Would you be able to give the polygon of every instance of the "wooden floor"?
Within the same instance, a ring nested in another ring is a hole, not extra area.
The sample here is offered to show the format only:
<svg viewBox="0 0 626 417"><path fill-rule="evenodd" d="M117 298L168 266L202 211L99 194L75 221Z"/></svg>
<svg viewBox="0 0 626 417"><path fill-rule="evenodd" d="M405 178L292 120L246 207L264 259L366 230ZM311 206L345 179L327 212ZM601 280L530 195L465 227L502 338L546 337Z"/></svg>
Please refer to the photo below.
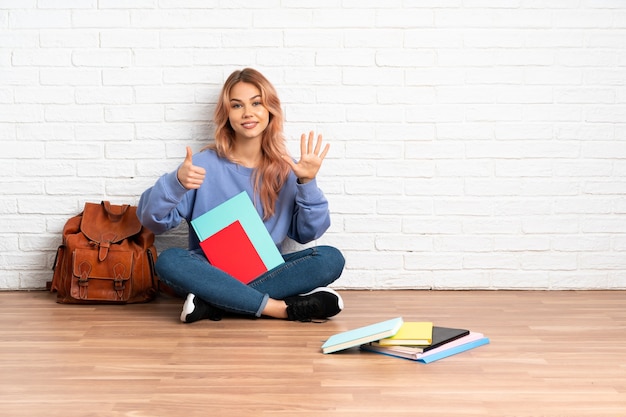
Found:
<svg viewBox="0 0 626 417"><path fill-rule="evenodd" d="M53 295L46 292L0 292L0 417L130 416L134 417L257 416L336 416L347 417L380 416L518 416L613 417L626 416L626 291L557 292L513 291L341 291L347 308L334 319L322 324L230 317L218 322L204 321L186 325L177 321L182 301L164 296L149 304L121 306L77 306L56 304ZM397 316L414 321L429 320L440 326L461 327L484 333L492 343L427 365L356 350L327 355L320 353L321 344L331 334Z"/></svg>

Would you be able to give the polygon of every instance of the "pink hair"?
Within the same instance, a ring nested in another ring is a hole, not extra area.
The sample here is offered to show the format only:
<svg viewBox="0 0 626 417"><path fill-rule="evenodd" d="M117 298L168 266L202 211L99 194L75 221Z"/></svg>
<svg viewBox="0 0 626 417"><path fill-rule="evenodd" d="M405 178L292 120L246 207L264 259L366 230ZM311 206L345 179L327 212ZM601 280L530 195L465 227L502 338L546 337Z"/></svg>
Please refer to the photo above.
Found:
<svg viewBox="0 0 626 417"><path fill-rule="evenodd" d="M230 92L235 83L244 82L255 86L261 91L261 102L269 113L269 123L262 136L261 149L261 161L254 171L253 177L254 193L260 197L265 219L271 217L275 212L275 207L279 192L286 181L290 171L289 165L282 159L282 155L288 154L283 133L283 114L280 101L273 85L259 72L250 68L234 71L227 79L220 94L214 115L215 131L215 142L205 147L214 150L221 157L233 160L232 155L235 138L235 133L229 121L230 101Z"/></svg>

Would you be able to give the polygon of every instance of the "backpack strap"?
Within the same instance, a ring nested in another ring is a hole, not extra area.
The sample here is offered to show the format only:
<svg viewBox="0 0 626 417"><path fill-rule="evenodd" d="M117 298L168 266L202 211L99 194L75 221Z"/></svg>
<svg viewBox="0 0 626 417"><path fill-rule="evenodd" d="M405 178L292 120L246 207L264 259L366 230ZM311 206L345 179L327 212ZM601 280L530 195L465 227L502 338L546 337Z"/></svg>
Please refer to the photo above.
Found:
<svg viewBox="0 0 626 417"><path fill-rule="evenodd" d="M110 220L115 222L121 220L131 205L126 204L122 205L113 205L108 201L101 201L101 205L103 209L107 214Z"/></svg>
<svg viewBox="0 0 626 417"><path fill-rule="evenodd" d="M111 243L116 242L117 234L110 232L106 233L102 233L98 247L98 251L99 255L98 257L99 261L103 261L106 259Z"/></svg>

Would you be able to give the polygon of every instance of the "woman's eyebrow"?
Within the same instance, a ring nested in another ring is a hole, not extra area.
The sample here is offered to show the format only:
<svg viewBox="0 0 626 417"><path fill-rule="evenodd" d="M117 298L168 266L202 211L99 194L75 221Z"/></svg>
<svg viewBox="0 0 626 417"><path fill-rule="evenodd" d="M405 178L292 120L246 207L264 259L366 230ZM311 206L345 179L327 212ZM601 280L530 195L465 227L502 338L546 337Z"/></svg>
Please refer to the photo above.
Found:
<svg viewBox="0 0 626 417"><path fill-rule="evenodd" d="M249 99L250 101L261 98L261 95L255 95ZM242 102L242 100L237 98L231 98L230 101L233 101Z"/></svg>

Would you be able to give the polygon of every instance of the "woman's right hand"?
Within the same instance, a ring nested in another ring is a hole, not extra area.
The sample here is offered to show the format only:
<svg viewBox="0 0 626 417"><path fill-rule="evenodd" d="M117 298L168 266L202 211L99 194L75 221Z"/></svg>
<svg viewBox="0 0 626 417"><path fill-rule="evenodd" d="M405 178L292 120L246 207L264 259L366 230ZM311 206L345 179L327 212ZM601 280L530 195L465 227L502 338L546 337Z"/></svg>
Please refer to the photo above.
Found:
<svg viewBox="0 0 626 417"><path fill-rule="evenodd" d="M201 167L193 165L192 157L193 155L191 148L187 146L186 151L186 156L184 162L180 166L177 172L177 177L180 183L188 190L200 188L204 180L207 171Z"/></svg>

